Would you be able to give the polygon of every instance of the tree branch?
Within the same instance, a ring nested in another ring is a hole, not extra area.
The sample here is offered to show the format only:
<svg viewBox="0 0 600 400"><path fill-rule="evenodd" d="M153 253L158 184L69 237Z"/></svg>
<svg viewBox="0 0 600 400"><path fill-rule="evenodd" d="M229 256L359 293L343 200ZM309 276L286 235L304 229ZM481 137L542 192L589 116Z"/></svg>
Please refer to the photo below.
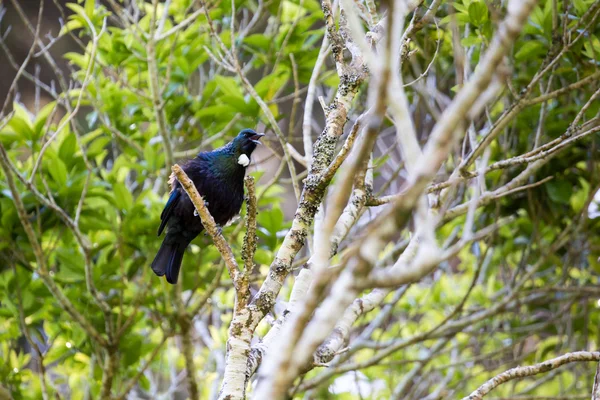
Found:
<svg viewBox="0 0 600 400"><path fill-rule="evenodd" d="M575 362L600 361L600 352L579 351L565 354L559 357L555 358L530 366L517 367L504 372L489 380L468 396L463 398L463 400L480 400L495 388L500 385L509 381L543 373L553 370L563 365Z"/></svg>

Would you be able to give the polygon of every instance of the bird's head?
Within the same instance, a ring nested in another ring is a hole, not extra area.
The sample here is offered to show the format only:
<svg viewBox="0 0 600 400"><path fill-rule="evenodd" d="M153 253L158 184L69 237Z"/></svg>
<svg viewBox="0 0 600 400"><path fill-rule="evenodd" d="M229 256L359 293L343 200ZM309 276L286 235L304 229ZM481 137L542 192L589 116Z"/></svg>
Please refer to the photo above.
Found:
<svg viewBox="0 0 600 400"><path fill-rule="evenodd" d="M236 137L232 142L232 145L237 155L245 154L248 158L260 143L260 138L266 135L262 133L258 133L251 129L243 129Z"/></svg>

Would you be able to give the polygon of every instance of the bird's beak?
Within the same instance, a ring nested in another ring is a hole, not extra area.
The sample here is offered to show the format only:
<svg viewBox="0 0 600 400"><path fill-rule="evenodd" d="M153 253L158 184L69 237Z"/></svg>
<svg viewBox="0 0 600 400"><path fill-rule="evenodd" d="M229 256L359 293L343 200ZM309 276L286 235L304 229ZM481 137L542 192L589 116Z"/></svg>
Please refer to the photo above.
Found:
<svg viewBox="0 0 600 400"><path fill-rule="evenodd" d="M261 138L266 135L263 133L258 133L250 137L250 140L256 144L261 144L260 139Z"/></svg>

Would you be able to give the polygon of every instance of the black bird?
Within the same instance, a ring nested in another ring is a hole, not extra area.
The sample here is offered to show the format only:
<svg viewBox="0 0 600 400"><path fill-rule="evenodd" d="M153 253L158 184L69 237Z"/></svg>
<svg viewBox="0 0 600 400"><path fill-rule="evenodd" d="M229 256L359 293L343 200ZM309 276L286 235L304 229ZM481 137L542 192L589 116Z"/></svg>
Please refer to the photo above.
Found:
<svg viewBox="0 0 600 400"><path fill-rule="evenodd" d="M210 152L201 152L196 157L183 164L182 168L193 182L199 193L203 196L209 211L219 226L223 226L239 213L244 199L244 180L246 169L250 162L250 156L259 143L259 139L265 134L258 133L251 129L244 129L229 144ZM193 204L176 178L172 174L169 182L171 187L171 194L161 214L161 223L158 229L158 237L167 227L167 232L162 244L151 266L156 275L161 276L166 275L167 281L173 285L177 282L183 256L186 248L195 237L202 232L204 228Z"/></svg>

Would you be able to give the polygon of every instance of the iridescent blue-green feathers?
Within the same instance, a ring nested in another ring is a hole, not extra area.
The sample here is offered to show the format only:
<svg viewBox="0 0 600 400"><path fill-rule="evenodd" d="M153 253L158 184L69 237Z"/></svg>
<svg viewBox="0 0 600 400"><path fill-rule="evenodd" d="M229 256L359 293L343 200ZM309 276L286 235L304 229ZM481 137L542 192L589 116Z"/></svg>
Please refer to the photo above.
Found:
<svg viewBox="0 0 600 400"><path fill-rule="evenodd" d="M165 227L168 220L174 207L175 207L179 200L181 196L181 192L178 190L173 190L163 210L160 217L161 219L161 223L158 229L158 236L160 236Z"/></svg>

